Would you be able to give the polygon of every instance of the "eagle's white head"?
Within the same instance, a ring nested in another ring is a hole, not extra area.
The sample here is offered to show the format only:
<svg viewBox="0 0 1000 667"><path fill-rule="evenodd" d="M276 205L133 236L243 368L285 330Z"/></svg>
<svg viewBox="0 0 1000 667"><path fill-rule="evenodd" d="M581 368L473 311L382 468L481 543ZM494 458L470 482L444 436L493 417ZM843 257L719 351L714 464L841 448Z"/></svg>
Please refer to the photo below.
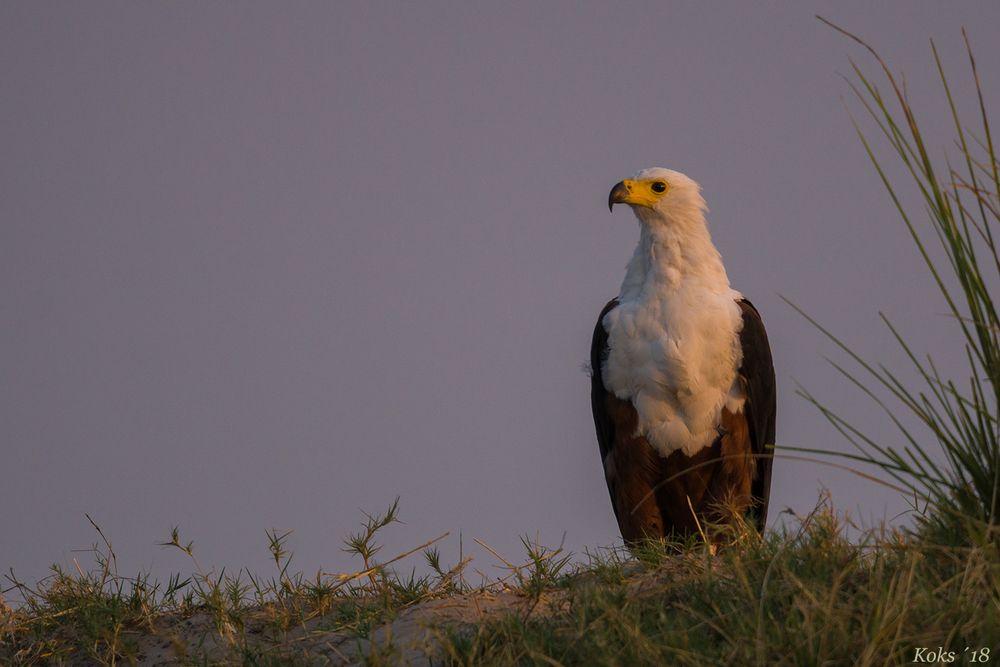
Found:
<svg viewBox="0 0 1000 667"><path fill-rule="evenodd" d="M609 210L617 203L629 204L640 222L654 229L665 224L675 228L692 227L691 232L704 225L707 208L698 184L683 173L659 167L640 170L630 178L619 182L612 189L608 197Z"/></svg>

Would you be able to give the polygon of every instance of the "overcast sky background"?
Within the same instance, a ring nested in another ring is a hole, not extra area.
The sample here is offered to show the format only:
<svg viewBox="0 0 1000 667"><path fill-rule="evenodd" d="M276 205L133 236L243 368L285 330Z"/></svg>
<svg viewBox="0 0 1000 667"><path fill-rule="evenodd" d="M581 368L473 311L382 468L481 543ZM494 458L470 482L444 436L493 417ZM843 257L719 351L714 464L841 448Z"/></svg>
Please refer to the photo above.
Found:
<svg viewBox="0 0 1000 667"><path fill-rule="evenodd" d="M758 306L768 327L779 384L778 443L848 450L848 446L794 390L796 380L874 433L892 435L880 414L821 359L836 351L777 295L800 303L866 355L900 368L905 361L876 315L882 309L947 368L961 369L959 356L942 348L957 332L855 136L845 104L850 57L875 74L864 51L814 18L818 12L869 39L905 78L925 125L948 129L927 38L934 37L962 99L972 91L959 29L969 28L990 105L1000 109L1000 6L996 3L374 3L6 3L0 6L0 564L31 581L99 539L83 515L91 515L113 542L123 572L190 570L182 555L158 546L178 524L204 566L269 572L265 529L292 530L293 569L353 569L341 541L362 517L401 496L402 525L390 529L387 555L449 530L444 560L457 561L459 534L481 570L496 561L471 545L476 537L516 560L522 533L578 551L620 540L603 479L583 371L596 315L617 290L639 231L629 209L606 210L609 187L639 168L660 165L684 171L703 185L712 232L734 284ZM907 504L885 488L826 466L781 460L774 467L771 521L786 507L808 512L825 486L838 506L869 522L896 516ZM933 148L943 156L951 134L932 133Z"/></svg>

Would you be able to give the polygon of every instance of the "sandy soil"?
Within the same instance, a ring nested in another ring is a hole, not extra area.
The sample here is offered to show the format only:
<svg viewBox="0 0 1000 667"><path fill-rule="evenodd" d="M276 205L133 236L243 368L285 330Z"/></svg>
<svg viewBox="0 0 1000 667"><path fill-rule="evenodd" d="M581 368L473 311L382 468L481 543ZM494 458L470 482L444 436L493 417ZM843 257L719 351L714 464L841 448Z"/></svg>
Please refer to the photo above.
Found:
<svg viewBox="0 0 1000 667"><path fill-rule="evenodd" d="M510 591L484 591L428 601L405 609L392 620L373 629L366 640L346 632L331 631L332 621L321 617L310 620L277 636L265 613L250 613L244 632L250 650L259 649L264 655L281 656L296 664L323 665L359 665L368 657L382 657L389 664L425 665L435 653L436 639L447 631L478 622L505 611L529 614L544 613L551 605L551 599L535 601ZM153 631L132 636L139 649L139 665L151 667L199 664L241 664L244 652L234 628L219 628L207 612L184 617L161 617ZM91 664L85 660L74 664Z"/></svg>

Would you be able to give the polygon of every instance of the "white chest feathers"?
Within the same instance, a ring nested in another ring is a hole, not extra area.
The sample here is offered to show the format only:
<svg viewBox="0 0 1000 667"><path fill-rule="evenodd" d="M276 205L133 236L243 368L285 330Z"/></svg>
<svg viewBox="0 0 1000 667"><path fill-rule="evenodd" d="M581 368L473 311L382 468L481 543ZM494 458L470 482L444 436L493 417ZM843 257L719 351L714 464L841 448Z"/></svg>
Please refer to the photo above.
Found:
<svg viewBox="0 0 1000 667"><path fill-rule="evenodd" d="M744 399L737 375L743 357L738 335L742 327L741 309L736 301L741 295L725 286L689 283L658 289L643 289L636 292L623 291L619 305L605 316L603 324L609 335L609 353L601 372L606 388L621 399L631 401L637 411L639 432L664 458L676 450L692 455L718 438L722 408L735 412L742 407Z"/></svg>

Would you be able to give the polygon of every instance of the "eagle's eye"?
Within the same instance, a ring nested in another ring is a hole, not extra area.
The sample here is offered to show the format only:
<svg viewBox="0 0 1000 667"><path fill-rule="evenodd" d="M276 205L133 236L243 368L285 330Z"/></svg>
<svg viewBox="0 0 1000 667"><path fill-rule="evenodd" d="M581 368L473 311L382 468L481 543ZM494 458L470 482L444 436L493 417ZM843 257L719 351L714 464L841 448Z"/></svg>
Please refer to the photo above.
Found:
<svg viewBox="0 0 1000 667"><path fill-rule="evenodd" d="M665 183L661 181L657 181L651 184L651 189L656 193L661 193L665 192L667 188Z"/></svg>

